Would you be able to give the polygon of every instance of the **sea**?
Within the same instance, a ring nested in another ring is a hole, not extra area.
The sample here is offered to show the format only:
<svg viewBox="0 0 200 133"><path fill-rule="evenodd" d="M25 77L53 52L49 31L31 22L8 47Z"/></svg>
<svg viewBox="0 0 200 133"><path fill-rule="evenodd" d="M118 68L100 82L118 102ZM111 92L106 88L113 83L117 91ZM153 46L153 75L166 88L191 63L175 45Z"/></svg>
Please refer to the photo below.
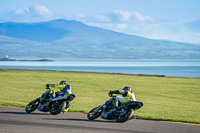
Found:
<svg viewBox="0 0 200 133"><path fill-rule="evenodd" d="M158 75L168 76L187 77L200 77L200 60L139 60L133 59L135 60L105 60L101 59L97 60L85 60L77 59L75 60L55 60L51 62L45 61L0 61L0 68L5 69L7 68L12 69L26 69L47 70L52 70L73 71L95 72L99 72L116 73L129 74L137 74Z"/></svg>

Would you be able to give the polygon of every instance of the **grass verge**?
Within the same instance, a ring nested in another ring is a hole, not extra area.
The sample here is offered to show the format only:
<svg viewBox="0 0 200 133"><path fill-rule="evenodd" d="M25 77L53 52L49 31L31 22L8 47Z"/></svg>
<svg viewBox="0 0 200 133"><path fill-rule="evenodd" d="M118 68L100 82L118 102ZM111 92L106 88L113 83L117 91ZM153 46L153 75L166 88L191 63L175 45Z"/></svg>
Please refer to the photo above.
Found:
<svg viewBox="0 0 200 133"><path fill-rule="evenodd" d="M109 99L108 93L110 90L114 90L121 89L125 86L130 86L134 92L137 100L143 102L144 106L140 109L134 112L142 119L161 120L167 121L171 121L192 123L196 123L200 124L200 114L199 116L200 109L199 105L200 101L200 79L184 78L177 78L138 76L128 75L112 74L90 73L74 72L52 71L41 71L19 70L7 70L3 71L0 71L0 105L5 106L24 107L31 101L36 98L41 96L42 93L46 91L45 88L45 84L49 83L53 83L58 84L62 80L66 80L72 87L72 91L76 96L70 107L70 112L87 113L93 108L104 103L105 101Z"/></svg>

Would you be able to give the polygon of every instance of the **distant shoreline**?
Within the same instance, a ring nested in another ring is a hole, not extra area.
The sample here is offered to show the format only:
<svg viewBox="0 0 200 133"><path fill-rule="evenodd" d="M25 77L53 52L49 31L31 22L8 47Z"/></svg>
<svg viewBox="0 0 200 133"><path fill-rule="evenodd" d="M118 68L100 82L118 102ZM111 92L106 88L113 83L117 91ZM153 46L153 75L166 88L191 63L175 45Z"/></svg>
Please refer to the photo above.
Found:
<svg viewBox="0 0 200 133"><path fill-rule="evenodd" d="M19 60L7 58L1 58L0 61L45 61L43 62L54 61L49 59L45 59L33 60Z"/></svg>
<svg viewBox="0 0 200 133"><path fill-rule="evenodd" d="M46 59L41 59L37 60L15 60L18 61L52 61L54 60Z"/></svg>

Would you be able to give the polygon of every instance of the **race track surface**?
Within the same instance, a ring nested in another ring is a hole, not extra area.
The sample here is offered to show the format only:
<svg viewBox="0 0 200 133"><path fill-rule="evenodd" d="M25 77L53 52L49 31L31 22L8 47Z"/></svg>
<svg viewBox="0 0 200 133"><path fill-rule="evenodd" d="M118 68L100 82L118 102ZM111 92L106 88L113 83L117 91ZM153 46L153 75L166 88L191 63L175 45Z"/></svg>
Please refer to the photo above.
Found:
<svg viewBox="0 0 200 133"><path fill-rule="evenodd" d="M164 122L158 121L146 120L132 119L124 123L117 123L114 121L104 120L100 118L92 121L88 121L86 114L82 114L70 113L64 114L62 113L58 115L50 115L50 113L45 113L37 111L33 112L34 113L27 114L23 108L19 108L9 107L0 106L0 133L153 133L151 132L158 133L200 133L200 125L190 125L174 123Z"/></svg>

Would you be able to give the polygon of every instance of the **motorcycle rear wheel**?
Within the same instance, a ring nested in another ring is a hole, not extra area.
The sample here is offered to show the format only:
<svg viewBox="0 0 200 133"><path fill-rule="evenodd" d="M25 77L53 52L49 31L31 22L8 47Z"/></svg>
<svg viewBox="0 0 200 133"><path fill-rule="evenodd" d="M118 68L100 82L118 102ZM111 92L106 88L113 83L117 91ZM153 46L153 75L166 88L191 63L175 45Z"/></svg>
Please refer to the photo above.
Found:
<svg viewBox="0 0 200 133"><path fill-rule="evenodd" d="M87 117L89 120L93 120L99 117L101 114L102 113L103 109L101 106L100 108L99 107L96 107L89 112L88 114ZM98 110L97 108L99 108ZM97 109L97 110L96 109Z"/></svg>
<svg viewBox="0 0 200 133"><path fill-rule="evenodd" d="M125 111L127 112L123 115L115 115L115 118L116 122L124 122L128 120L128 119L132 117L133 113L133 110L129 108L128 107Z"/></svg>
<svg viewBox="0 0 200 133"><path fill-rule="evenodd" d="M39 99L36 99L32 101L26 106L25 111L28 113L30 113L34 111L38 108L39 103Z"/></svg>
<svg viewBox="0 0 200 133"><path fill-rule="evenodd" d="M50 114L55 115L60 114L58 113L62 113L61 112L64 108L66 106L66 102L60 101L56 101L52 103L51 102L50 109Z"/></svg>

